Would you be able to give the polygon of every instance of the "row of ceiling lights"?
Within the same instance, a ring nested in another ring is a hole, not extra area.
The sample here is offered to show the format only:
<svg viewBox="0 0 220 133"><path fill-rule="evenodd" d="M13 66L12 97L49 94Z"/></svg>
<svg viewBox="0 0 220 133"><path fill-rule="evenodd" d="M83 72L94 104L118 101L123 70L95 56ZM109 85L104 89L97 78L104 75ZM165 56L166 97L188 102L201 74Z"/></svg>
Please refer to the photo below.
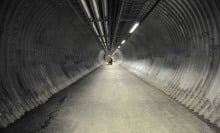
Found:
<svg viewBox="0 0 220 133"><path fill-rule="evenodd" d="M154 4L142 19L136 22L135 23L132 27L129 32L131 34L135 31L140 24L140 22L141 22L147 18L150 14L156 7L161 1L162 0L157 0ZM122 40L121 45L122 45L127 41L125 40L126 39ZM118 48L119 49L122 47L119 45Z"/></svg>
<svg viewBox="0 0 220 133"><path fill-rule="evenodd" d="M108 48L108 44L110 47L109 40L108 18L108 11L107 6L108 8L107 1L108 0L101 0L102 4L102 7L100 8L97 0L80 0L82 8L84 9L84 11L86 14L95 33L99 39L99 40L104 48L105 49L107 50ZM141 23L137 22L136 22L129 31L129 34L132 34L136 29L139 25ZM124 44L126 41L127 40L122 40L121 44ZM100 14L101 14L100 11L103 11L103 19ZM95 18L93 18L92 14L93 13ZM88 4L89 6L90 4L91 9L89 8ZM118 46L119 49L122 46ZM92 12L91 14L91 10L92 8ZM104 21L104 23L101 22Z"/></svg>
<svg viewBox="0 0 220 133"><path fill-rule="evenodd" d="M140 23L138 22L136 22L129 31L129 34L131 34L136 30ZM121 43L122 45L127 41L125 39L124 40L123 39ZM119 49L122 47L119 45L118 48Z"/></svg>

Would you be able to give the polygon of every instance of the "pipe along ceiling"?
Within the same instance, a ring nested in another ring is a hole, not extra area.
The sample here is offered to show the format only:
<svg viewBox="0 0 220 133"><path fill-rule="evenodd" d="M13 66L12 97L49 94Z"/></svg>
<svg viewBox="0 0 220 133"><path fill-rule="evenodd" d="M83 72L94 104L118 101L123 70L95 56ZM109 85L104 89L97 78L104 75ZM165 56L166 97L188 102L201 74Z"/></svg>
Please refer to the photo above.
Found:
<svg viewBox="0 0 220 133"><path fill-rule="evenodd" d="M115 1L107 0L30 0L1 0L0 3L0 127L4 127L18 119L26 112L47 101L48 98L102 65L101 61L105 55L110 55L123 66L157 88L187 107L193 110L216 125L220 126L220 85L219 81L220 77L219 39L220 23L220 0L119 0Z"/></svg>

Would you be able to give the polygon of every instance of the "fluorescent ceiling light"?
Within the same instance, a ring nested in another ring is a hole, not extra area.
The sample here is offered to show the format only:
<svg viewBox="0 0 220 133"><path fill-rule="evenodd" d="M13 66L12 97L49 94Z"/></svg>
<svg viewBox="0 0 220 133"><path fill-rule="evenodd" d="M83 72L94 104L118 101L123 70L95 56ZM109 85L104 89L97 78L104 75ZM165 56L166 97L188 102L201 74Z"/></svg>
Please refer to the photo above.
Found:
<svg viewBox="0 0 220 133"><path fill-rule="evenodd" d="M125 43L125 40L124 40L120 43L123 44Z"/></svg>
<svg viewBox="0 0 220 133"><path fill-rule="evenodd" d="M139 26L139 22L136 22L130 30L129 33L133 33L138 26Z"/></svg>

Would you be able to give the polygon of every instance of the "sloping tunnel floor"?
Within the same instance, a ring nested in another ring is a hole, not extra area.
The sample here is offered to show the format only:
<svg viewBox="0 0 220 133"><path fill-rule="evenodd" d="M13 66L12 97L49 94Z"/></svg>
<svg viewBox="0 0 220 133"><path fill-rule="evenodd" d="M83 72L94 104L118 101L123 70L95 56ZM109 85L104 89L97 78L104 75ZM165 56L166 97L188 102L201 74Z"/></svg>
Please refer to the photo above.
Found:
<svg viewBox="0 0 220 133"><path fill-rule="evenodd" d="M184 107L167 96L158 90L149 85L118 65L114 65L110 66L105 66L101 67L86 77L54 96L45 104L30 112L25 114L25 116L7 128L1 129L1 133L213 133L217 131L211 127L205 122L201 120Z"/></svg>

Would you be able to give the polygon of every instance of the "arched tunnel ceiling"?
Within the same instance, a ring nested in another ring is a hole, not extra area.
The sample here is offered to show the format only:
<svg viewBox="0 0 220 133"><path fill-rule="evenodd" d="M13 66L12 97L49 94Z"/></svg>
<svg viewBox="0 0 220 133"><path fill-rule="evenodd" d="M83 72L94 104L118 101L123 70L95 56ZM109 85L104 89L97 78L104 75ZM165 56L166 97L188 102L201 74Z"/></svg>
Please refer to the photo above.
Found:
<svg viewBox="0 0 220 133"><path fill-rule="evenodd" d="M78 15L90 28L90 29L95 35L98 38L101 45L105 51L109 53L113 53L123 40L128 38L130 35L128 34L130 29L137 22L142 22L151 12L158 4L161 0L137 0L139 1L133 0L115 0L117 1L111 0L68 0L68 2L73 9L75 10Z"/></svg>
<svg viewBox="0 0 220 133"><path fill-rule="evenodd" d="M220 76L219 65L219 44L220 2L217 0L157 0L131 0L107 1L109 11L108 16L101 20L89 21L82 9L82 5L79 4L81 0L68 0L64 1L56 0L2 0L0 4L0 94L0 127L5 127L19 118L26 112L47 101L49 97L58 92L101 65L100 61L103 55L102 48L111 53L120 45L122 47L116 50L114 58L119 61L121 65L135 73L140 77L176 100L203 116L211 122L220 126L220 95L219 80ZM97 36L92 28L93 24L97 22L97 28L100 22L103 26L108 22L107 28L110 33L105 35L106 42L101 41L102 45L100 45L100 38L104 36ZM140 25L132 35L128 33L135 21L140 21ZM126 40L125 44L120 44L124 38ZM95 0L86 0L90 4ZM104 43L110 43L106 47ZM96 0L101 5L101 1Z"/></svg>

